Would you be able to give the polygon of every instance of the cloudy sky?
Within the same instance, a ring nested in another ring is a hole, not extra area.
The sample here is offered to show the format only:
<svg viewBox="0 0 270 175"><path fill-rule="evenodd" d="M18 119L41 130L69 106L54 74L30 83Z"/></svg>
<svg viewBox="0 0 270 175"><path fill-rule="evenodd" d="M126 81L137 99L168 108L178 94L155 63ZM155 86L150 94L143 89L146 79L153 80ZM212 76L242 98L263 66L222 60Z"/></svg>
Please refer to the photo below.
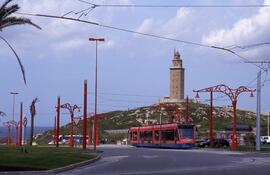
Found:
<svg viewBox="0 0 270 175"><path fill-rule="evenodd" d="M29 107L33 98L37 96L40 100L37 106L36 126L53 126L54 108L57 100L57 96L61 96L61 103L83 104L83 80L88 79L89 102L88 111L93 112L93 99L95 70L95 44L88 41L88 37L104 37L106 41L99 44L99 89L98 112L105 112L116 110L123 110L153 104L163 97L169 95L169 69L174 49L179 50L185 67L185 94L192 98L196 95L191 90L217 85L222 83L234 88L243 85L256 89L256 75L260 68L252 64L244 63L243 59L225 51L174 41L164 40L82 23L64 20L26 16L42 27L42 31L29 26L19 26L7 28L1 31L0 35L7 39L19 55L26 70L27 86L25 86L16 59L4 42L0 42L0 78L1 82L0 95L0 109L9 115L1 120L5 121L12 118L12 100L11 91L19 92L15 104L16 116L18 120L19 104L20 100L24 102L24 114L30 116ZM270 42L270 7L185 7L163 8L97 7L87 14L80 17L81 13L75 13L89 8L89 5L76 0L13 0L21 6L20 12L62 16L68 13L67 17L95 22L107 26L118 27L124 29L207 45L230 48L248 60L269 60L269 45L253 46L257 44ZM116 0L104 1L85 0L92 3L102 4L193 5L270 5L270 0L230 0L226 1L208 0L187 1L171 0L166 1L158 0L149 1L137 0ZM270 97L268 79L268 73L264 72L262 78L263 82L262 97L262 111L267 113L270 109L269 101ZM256 110L256 98L250 98L248 94L241 94L238 103L239 108ZM219 94L213 94L218 98L214 101L214 105L227 106L230 102L227 97L223 97ZM70 120L66 111L62 110L62 123L66 123ZM201 102L207 103L208 94L201 94Z"/></svg>

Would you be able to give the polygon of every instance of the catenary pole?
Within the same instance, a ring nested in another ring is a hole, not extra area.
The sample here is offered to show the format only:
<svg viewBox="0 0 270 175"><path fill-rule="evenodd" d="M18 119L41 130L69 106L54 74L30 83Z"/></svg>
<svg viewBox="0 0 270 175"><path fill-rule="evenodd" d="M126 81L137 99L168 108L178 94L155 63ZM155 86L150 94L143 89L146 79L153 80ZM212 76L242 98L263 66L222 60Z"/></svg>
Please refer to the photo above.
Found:
<svg viewBox="0 0 270 175"><path fill-rule="evenodd" d="M257 102L256 119L256 151L260 151L261 148L260 147L261 142L260 139L260 121L261 105L261 69L257 74Z"/></svg>

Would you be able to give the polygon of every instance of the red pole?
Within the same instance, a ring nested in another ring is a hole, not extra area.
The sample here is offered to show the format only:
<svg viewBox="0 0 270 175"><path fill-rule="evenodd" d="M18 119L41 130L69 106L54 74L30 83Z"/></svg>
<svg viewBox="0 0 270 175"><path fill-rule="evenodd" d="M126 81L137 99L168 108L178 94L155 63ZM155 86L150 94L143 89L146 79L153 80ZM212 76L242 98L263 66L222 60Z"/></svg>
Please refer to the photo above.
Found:
<svg viewBox="0 0 270 175"><path fill-rule="evenodd" d="M22 119L23 121L22 117L23 113L22 115L23 105L23 104L21 101L20 106L20 137L19 146L22 146Z"/></svg>
<svg viewBox="0 0 270 175"><path fill-rule="evenodd" d="M59 145L59 135L60 121L60 96L58 96L58 98L57 102L58 100L57 105L57 122L56 137L56 146L58 149Z"/></svg>
<svg viewBox="0 0 270 175"><path fill-rule="evenodd" d="M213 147L213 124L212 120L213 110L213 91L211 91L210 94L210 124L209 129L210 133L209 131L210 137L210 147Z"/></svg>
<svg viewBox="0 0 270 175"><path fill-rule="evenodd" d="M19 145L19 138L18 129L19 129L17 124L16 126L16 145Z"/></svg>
<svg viewBox="0 0 270 175"><path fill-rule="evenodd" d="M86 138L87 122L87 80L84 80L84 114L83 119L84 117L83 130L83 148L85 151L86 147Z"/></svg>
<svg viewBox="0 0 270 175"><path fill-rule="evenodd" d="M10 145L10 126L8 126L8 143L6 144Z"/></svg>
<svg viewBox="0 0 270 175"><path fill-rule="evenodd" d="M232 100L233 112L234 116L233 117L233 133L232 137L233 136L232 140L232 144L231 146L232 150L237 150L237 143L236 128L236 106L237 102L235 99L233 102Z"/></svg>
<svg viewBox="0 0 270 175"><path fill-rule="evenodd" d="M190 122L189 121L189 109L188 105L189 101L188 100L188 95L186 98L186 123Z"/></svg>
<svg viewBox="0 0 270 175"><path fill-rule="evenodd" d="M99 122L99 118L96 118L96 145L99 145L99 135L98 128Z"/></svg>
<svg viewBox="0 0 270 175"><path fill-rule="evenodd" d="M73 129L74 119L74 115L75 114L71 113L71 119L70 132L70 147L74 148L72 147L74 147L73 140Z"/></svg>
<svg viewBox="0 0 270 175"><path fill-rule="evenodd" d="M57 128L56 130L56 125L57 121L56 120L56 116L54 116L54 139L53 137L54 141L54 144L56 144L56 139L57 131L56 133Z"/></svg>

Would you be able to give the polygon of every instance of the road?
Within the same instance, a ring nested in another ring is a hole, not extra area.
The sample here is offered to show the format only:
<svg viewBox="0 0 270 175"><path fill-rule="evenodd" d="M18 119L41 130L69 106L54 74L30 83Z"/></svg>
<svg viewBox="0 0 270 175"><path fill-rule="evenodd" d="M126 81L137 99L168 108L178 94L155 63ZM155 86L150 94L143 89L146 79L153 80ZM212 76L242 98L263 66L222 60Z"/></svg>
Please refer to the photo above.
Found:
<svg viewBox="0 0 270 175"><path fill-rule="evenodd" d="M103 175L114 175L118 174L125 175L137 175L158 174L162 175L175 174L184 174L191 175L195 174L206 175L239 175L243 174L248 175L270 175L270 154L247 153L243 153L224 151L217 151L209 149L198 149L184 150L162 149L137 148L126 146L103 146L98 149L104 151L100 160L87 166L60 173L62 175L82 175L86 174Z"/></svg>

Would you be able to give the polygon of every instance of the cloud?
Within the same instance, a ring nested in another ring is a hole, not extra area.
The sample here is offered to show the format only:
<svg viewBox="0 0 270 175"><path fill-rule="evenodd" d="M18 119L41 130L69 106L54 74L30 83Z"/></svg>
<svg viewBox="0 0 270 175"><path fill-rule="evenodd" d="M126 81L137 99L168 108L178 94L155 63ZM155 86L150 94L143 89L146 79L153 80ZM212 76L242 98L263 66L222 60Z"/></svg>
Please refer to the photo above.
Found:
<svg viewBox="0 0 270 175"><path fill-rule="evenodd" d="M216 45L226 47L226 46L237 45L242 46L259 43L264 42L268 42L270 38L270 34L269 36L270 30L270 12L269 8L265 7L261 7L255 15L245 18L240 19L233 24L231 28L223 28L216 30L214 30L210 32L202 37L202 43L210 45ZM256 50L249 51L245 51L244 54L247 55L253 54L251 55L255 56L260 56L257 54L264 53L265 53L265 47L261 48L256 48ZM270 0L265 0L263 4L270 4Z"/></svg>
<svg viewBox="0 0 270 175"><path fill-rule="evenodd" d="M115 41L113 40L107 40L109 41L105 41L105 43L101 45L101 48L107 49L111 49L115 47Z"/></svg>
<svg viewBox="0 0 270 175"><path fill-rule="evenodd" d="M168 37L177 37L186 35L189 30L190 25L187 24L191 21L189 21L189 18L192 12L190 9L186 8L179 8L176 13L172 18L165 20L164 20L149 18L144 19L143 21L137 29L136 31L138 32L147 33L152 33L162 35Z"/></svg>
<svg viewBox="0 0 270 175"><path fill-rule="evenodd" d="M44 56L42 57L52 58L56 55L62 55L66 56L67 54L72 55L72 52L86 50L87 44L89 44L87 38L92 35L95 36L105 36L104 32L95 26L90 25L67 20L27 16L23 16L31 19L35 23L42 27L41 31L31 27L12 27L5 31L5 36L10 42L16 41L16 46L20 49L19 51L20 55L27 53L35 56L40 55L40 51ZM88 7L88 5L80 2L81 1L67 0L38 0L40 1L32 0L15 0L14 3L18 3L21 8L20 12L37 14L44 14L61 16L71 11L77 12ZM96 7L90 15L81 17L81 19L90 21L106 23L106 17L113 19L117 15L124 11L123 9L119 10L109 10L115 8L105 8L100 10ZM109 49L115 47L115 40L111 39L101 45L101 49ZM120 4L127 4L131 3L130 0L114 0L109 3ZM66 17L77 18L80 16L71 13ZM6 52L2 49L0 52L1 55L7 55L8 48ZM105 1L97 1L96 4L105 4ZM14 35L14 31L16 31L17 35ZM41 52L46 48L46 52L45 52ZM16 16L22 16L21 14Z"/></svg>
<svg viewBox="0 0 270 175"><path fill-rule="evenodd" d="M52 45L55 50L63 52L71 52L75 50L82 49L87 44L87 40L83 39L75 38L76 39L71 39L56 43L55 43Z"/></svg>
<svg viewBox="0 0 270 175"><path fill-rule="evenodd" d="M144 19L144 20L137 30L137 32L146 33L150 32L150 31L154 26L154 20L152 19Z"/></svg>

